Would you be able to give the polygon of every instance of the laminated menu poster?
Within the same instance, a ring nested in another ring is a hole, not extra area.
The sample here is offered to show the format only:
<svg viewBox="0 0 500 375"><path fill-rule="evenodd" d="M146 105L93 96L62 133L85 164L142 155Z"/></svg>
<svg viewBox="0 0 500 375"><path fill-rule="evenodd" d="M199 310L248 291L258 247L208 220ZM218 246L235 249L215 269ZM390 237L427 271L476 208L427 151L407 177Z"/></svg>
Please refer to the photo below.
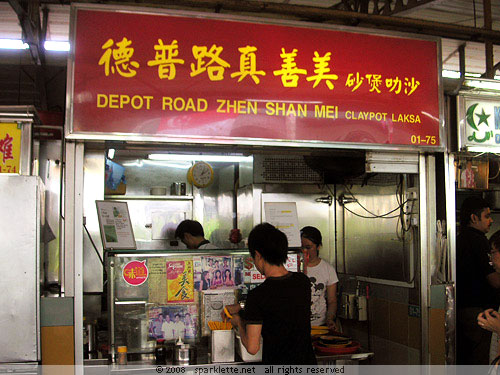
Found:
<svg viewBox="0 0 500 375"><path fill-rule="evenodd" d="M136 249L136 244L131 223L127 202L109 201L96 201L101 237L104 250L123 249Z"/></svg>
<svg viewBox="0 0 500 375"><path fill-rule="evenodd" d="M203 334L205 335L210 334L210 330L208 326L208 321L222 321L222 313L224 306L236 303L235 302L235 294L233 290L207 290L203 292Z"/></svg>
<svg viewBox="0 0 500 375"><path fill-rule="evenodd" d="M172 260L166 262L167 284L167 302L194 302L194 288L193 265L193 260Z"/></svg>

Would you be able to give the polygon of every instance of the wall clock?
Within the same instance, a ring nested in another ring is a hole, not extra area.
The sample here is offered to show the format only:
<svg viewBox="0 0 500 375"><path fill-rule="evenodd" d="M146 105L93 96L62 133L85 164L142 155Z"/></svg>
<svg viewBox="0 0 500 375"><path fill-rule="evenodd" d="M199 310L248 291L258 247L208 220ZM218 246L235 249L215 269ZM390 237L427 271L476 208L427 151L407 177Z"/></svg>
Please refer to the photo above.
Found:
<svg viewBox="0 0 500 375"><path fill-rule="evenodd" d="M187 178L189 182L199 188L204 188L212 184L214 177L214 172L212 167L208 163L201 161L197 162L189 169Z"/></svg>

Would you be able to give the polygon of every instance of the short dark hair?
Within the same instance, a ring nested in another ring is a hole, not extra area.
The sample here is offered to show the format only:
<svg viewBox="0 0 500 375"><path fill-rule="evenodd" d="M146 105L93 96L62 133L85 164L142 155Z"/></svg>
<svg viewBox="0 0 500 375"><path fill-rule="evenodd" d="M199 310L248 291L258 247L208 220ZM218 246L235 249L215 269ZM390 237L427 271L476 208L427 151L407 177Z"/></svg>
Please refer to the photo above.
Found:
<svg viewBox="0 0 500 375"><path fill-rule="evenodd" d="M250 233L248 239L248 245L251 256L255 258L256 250L260 253L264 260L270 264L279 266L285 263L287 259L288 249L288 241L286 235L269 223L263 223L255 226Z"/></svg>
<svg viewBox="0 0 500 375"><path fill-rule="evenodd" d="M175 237L178 238L183 239L185 233L188 233L196 237L200 236L204 237L204 231L202 226L198 221L192 220L183 220L177 227L175 233Z"/></svg>
<svg viewBox="0 0 500 375"><path fill-rule="evenodd" d="M322 237L321 233L317 228L310 226L306 226L300 230L301 237L305 238L309 240L315 244L317 246L323 245L322 244Z"/></svg>
<svg viewBox="0 0 500 375"><path fill-rule="evenodd" d="M465 199L462 204L460 210L460 225L462 229L466 227L470 224L471 219L471 215L473 214L480 218L483 210L487 208L490 208L490 204L484 199L480 197L473 196Z"/></svg>
<svg viewBox="0 0 500 375"><path fill-rule="evenodd" d="M494 233L493 233L489 239L490 249L490 251L493 246L498 250L500 250L500 230L499 230Z"/></svg>

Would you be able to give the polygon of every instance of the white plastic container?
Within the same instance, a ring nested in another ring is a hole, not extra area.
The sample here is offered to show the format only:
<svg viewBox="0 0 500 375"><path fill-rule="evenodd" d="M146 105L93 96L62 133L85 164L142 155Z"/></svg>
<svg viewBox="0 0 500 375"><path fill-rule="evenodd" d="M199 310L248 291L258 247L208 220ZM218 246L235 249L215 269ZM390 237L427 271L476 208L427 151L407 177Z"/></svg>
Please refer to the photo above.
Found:
<svg viewBox="0 0 500 375"><path fill-rule="evenodd" d="M258 352L254 355L248 353L248 352L242 343L239 334L237 337L238 344L237 345L237 350L238 354L244 362L258 362L262 361L262 351L263 345L262 338L261 336L260 343L260 347Z"/></svg>

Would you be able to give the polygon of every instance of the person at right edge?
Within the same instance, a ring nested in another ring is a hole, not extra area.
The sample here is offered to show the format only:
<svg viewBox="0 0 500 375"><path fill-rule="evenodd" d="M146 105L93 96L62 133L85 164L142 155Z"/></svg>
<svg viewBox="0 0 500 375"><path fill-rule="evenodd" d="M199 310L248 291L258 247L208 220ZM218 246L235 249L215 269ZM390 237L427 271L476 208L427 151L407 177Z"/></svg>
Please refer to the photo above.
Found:
<svg viewBox="0 0 500 375"><path fill-rule="evenodd" d="M460 210L460 231L457 237L456 272L457 340L457 365L489 365L489 351L491 332L482 329L477 323L477 316L483 311L490 308L497 309L499 304L495 288L500 288L500 274L496 272L489 262L489 243L485 234L488 232L493 221L488 202L478 197L469 197L464 200Z"/></svg>
<svg viewBox="0 0 500 375"><path fill-rule="evenodd" d="M260 336L263 340L262 357L263 364L288 365L313 365L317 364L311 341L310 307L311 301L311 285L308 277L302 273L290 272L283 266L287 260L288 244L286 235L267 222L254 227L248 236L248 248L258 271L266 276L265 282L248 292L244 310L237 304L226 306L232 317L231 324L238 329L242 342L249 354L256 354L260 348Z"/></svg>

